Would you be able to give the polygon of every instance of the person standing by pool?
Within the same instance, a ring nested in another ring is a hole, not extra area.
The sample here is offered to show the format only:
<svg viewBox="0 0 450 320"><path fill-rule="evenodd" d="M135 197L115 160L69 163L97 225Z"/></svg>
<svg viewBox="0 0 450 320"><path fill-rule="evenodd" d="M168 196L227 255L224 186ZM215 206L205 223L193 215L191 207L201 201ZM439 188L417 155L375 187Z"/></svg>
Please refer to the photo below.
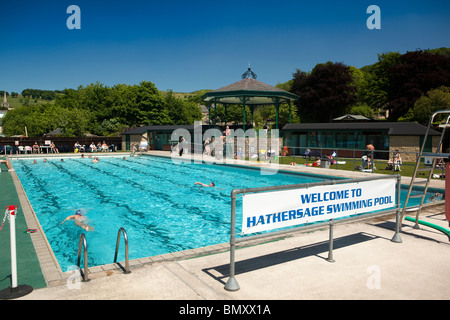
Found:
<svg viewBox="0 0 450 320"><path fill-rule="evenodd" d="M210 156L208 155L210 155L210 141L209 137L207 137L204 143L204 155Z"/></svg>
<svg viewBox="0 0 450 320"><path fill-rule="evenodd" d="M36 141L35 143L32 147L34 153L39 153L39 146Z"/></svg>
<svg viewBox="0 0 450 320"><path fill-rule="evenodd" d="M181 157L183 153L184 143L185 140L183 136L182 135L179 139L178 148L179 152L179 156Z"/></svg>
<svg viewBox="0 0 450 320"><path fill-rule="evenodd" d="M369 143L366 147L367 153L368 169L373 164L374 154L375 149L373 143L374 142L369 142ZM375 168L374 168L372 169L377 169Z"/></svg>
<svg viewBox="0 0 450 320"><path fill-rule="evenodd" d="M93 227L89 226L87 223L87 219L86 217L81 210L77 210L74 215L69 215L71 216L66 217L66 219L59 224L62 224L69 220L74 220L75 224L80 227L87 231L92 231L94 230Z"/></svg>

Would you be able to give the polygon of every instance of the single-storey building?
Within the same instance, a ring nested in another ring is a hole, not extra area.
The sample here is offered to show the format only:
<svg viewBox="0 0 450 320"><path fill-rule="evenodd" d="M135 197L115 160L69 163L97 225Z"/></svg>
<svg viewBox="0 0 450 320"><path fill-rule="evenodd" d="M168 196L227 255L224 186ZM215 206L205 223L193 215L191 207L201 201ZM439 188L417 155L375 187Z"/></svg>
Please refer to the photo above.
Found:
<svg viewBox="0 0 450 320"><path fill-rule="evenodd" d="M156 125L154 126L142 126L128 131L122 134L122 150L131 150L131 145L139 145L137 146L147 145L148 150L157 150L170 151L172 146L173 142L171 138L173 132L177 129L186 129L193 134L194 130L194 125Z"/></svg>
<svg viewBox="0 0 450 320"><path fill-rule="evenodd" d="M293 123L284 125L282 134L284 145L288 147L289 154L294 155L299 155L304 154L307 148L314 150L320 150L326 154L331 151L338 150L339 156L345 157L362 156L367 144L372 142L376 150L375 158L384 159L389 159L389 153L398 150L402 153L402 157L403 161L416 161L416 152L420 151L427 128L421 124L410 122L395 122L373 121L371 122L348 122L342 123L338 122L328 123ZM426 151L434 151L438 145L441 133L434 130L430 130L426 145Z"/></svg>
<svg viewBox="0 0 450 320"><path fill-rule="evenodd" d="M142 126L122 133L122 150L131 150L132 145L144 146L147 145L148 150L156 150L171 151L173 145L177 144L180 137L183 133L189 133L192 142L194 142L194 133L196 133L194 125L154 125L152 126ZM196 129L203 134L209 129L214 128L214 126L202 125ZM221 132L226 129L224 127L216 126L216 128ZM230 129L234 129L238 127L229 125ZM204 138L202 137L198 139Z"/></svg>

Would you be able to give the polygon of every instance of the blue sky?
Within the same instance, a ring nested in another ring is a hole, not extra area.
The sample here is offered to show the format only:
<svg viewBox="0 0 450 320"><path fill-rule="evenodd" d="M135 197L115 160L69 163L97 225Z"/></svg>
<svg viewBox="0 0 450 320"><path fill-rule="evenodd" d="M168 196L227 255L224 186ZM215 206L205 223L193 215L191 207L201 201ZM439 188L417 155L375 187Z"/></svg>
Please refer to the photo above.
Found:
<svg viewBox="0 0 450 320"><path fill-rule="evenodd" d="M239 80L249 63L260 81L273 85L290 80L295 70L310 71L316 64L329 61L345 63L359 68L377 61L377 54L390 51L404 52L419 49L450 47L450 2L446 0L410 1L394 0L303 1L299 0L265 1L242 0L142 1L129 0L115 1L51 0L31 1L0 1L0 90L20 92L27 88L50 90L60 90L98 82L111 86L121 83L132 85L151 80L159 89L186 92L202 89L216 89ZM74 4L81 8L81 30L69 30L66 25L68 6ZM381 30L369 30L365 23L370 16L366 11L371 4L381 8Z"/></svg>

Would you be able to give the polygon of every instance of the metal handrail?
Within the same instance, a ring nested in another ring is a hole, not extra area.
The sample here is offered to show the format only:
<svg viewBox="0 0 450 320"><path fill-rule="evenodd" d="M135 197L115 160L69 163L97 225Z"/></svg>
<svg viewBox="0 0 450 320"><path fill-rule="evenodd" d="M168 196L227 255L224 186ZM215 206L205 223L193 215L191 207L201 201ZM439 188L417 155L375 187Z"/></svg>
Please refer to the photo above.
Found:
<svg viewBox="0 0 450 320"><path fill-rule="evenodd" d="M83 232L80 236L79 241L78 258L77 265L80 269L81 253L82 248L84 248L84 262L83 281L85 282L89 281L88 276L88 261L87 257L88 255L87 242L86 237L84 233Z"/></svg>
<svg viewBox="0 0 450 320"><path fill-rule="evenodd" d="M128 240L127 233L123 227L121 227L118 232L116 246L114 259L114 263L118 262L117 261L118 250L120 241L120 237L121 233L123 233L125 244L125 268L124 273L127 274L131 273L131 271L129 269L129 259Z"/></svg>
<svg viewBox="0 0 450 320"><path fill-rule="evenodd" d="M450 118L450 110L440 110L433 113L430 118L428 124L424 137L423 142L418 155L414 171L405 201L400 220L401 222L405 216L407 209L407 205L409 200L411 196L411 192L413 188L418 172L421 157L426 156L430 156L433 158L424 189L421 195L421 200L420 204L416 208L415 229L419 229L418 220L421 209L423 205L426 194L436 163L436 158L441 158L448 157L448 154L440 154L443 141L446 130L449 124ZM424 153L425 148L428 136L431 129L435 116L439 114L447 114L446 121L444 125L442 125L443 129L441 133L441 136L435 153Z"/></svg>

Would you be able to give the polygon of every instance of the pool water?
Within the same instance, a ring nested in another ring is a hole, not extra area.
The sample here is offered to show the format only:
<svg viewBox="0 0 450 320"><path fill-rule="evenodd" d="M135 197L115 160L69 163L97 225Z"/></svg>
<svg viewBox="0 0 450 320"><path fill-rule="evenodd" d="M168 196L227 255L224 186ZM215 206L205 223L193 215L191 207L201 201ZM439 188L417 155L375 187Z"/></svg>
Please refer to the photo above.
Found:
<svg viewBox="0 0 450 320"><path fill-rule="evenodd" d="M175 162L168 158L141 156L124 159L120 157L102 157L98 163L92 163L92 159L82 158L49 159L44 163L41 158L34 165L30 159L13 159L13 165L57 259L63 272L76 263L80 233L85 233L88 245L88 266L95 266L113 262L118 229L122 227L126 230L129 241L129 258L134 259L228 242L230 233L231 207L230 193L234 189L303 183L323 181L324 177L281 173L270 175L261 175L260 171L231 166ZM75 225L73 221L61 222L78 209L83 211L94 231L88 232ZM217 187L211 188L194 185L196 182L215 183ZM119 253L118 260L123 262L124 252L122 238ZM236 230L239 234L241 226L241 215L237 214ZM238 201L237 213L242 206L242 202ZM401 193L406 197L406 190Z"/></svg>

